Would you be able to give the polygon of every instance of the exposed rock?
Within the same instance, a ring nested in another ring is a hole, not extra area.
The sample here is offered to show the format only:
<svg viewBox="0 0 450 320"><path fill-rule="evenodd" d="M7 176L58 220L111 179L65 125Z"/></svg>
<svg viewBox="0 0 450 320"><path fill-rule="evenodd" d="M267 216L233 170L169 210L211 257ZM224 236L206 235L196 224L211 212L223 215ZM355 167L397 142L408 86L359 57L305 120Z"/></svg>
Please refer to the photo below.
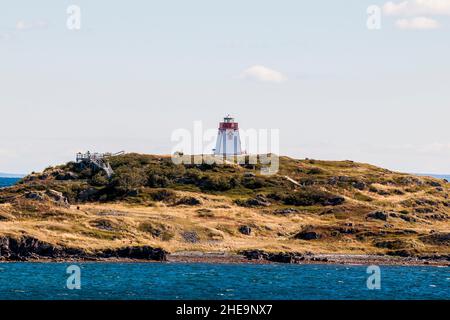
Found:
<svg viewBox="0 0 450 320"><path fill-rule="evenodd" d="M60 192L51 189L44 192L45 191L30 191L25 193L24 195L26 199L37 201L51 201L57 205L60 206L68 207L69 205L67 198Z"/></svg>
<svg viewBox="0 0 450 320"><path fill-rule="evenodd" d="M432 213L434 212L434 208L430 207L417 207L419 208L415 208L414 211L419 214L423 214Z"/></svg>
<svg viewBox="0 0 450 320"><path fill-rule="evenodd" d="M408 222L417 222L417 219L414 217L410 215L406 214L389 213L389 216L393 218L398 218Z"/></svg>
<svg viewBox="0 0 450 320"><path fill-rule="evenodd" d="M299 253L291 252L287 252L271 253L260 250L244 250L239 253L243 255L249 260L264 260L273 262L284 263L298 263L301 261L305 260L305 256Z"/></svg>
<svg viewBox="0 0 450 320"><path fill-rule="evenodd" d="M78 200L83 202L85 201L94 200L94 198L98 193L97 189L93 188L89 188L82 190L78 195Z"/></svg>
<svg viewBox="0 0 450 320"><path fill-rule="evenodd" d="M58 173L55 177L56 180L76 180L80 177L75 173L71 172L66 172L62 171L64 172L58 172Z"/></svg>
<svg viewBox="0 0 450 320"><path fill-rule="evenodd" d="M108 249L98 253L97 256L105 258L125 258L142 260L146 260L167 261L167 252L164 250L159 248L155 248L148 246L133 246L131 247L127 247L115 249Z"/></svg>
<svg viewBox="0 0 450 320"><path fill-rule="evenodd" d="M345 198L341 196L335 196L328 199L324 202L324 205L328 205L335 206L339 205L345 202Z"/></svg>
<svg viewBox="0 0 450 320"><path fill-rule="evenodd" d="M363 190L366 189L366 184L364 182L360 181L356 181L352 183L352 186L357 189L359 190Z"/></svg>
<svg viewBox="0 0 450 320"><path fill-rule="evenodd" d="M439 204L436 200L428 199L418 198L420 199L415 199L415 203L420 206L426 206L424 205L434 206L438 206Z"/></svg>
<svg viewBox="0 0 450 320"><path fill-rule="evenodd" d="M28 199L38 201L42 201L46 200L45 194L43 192L39 192L29 191L31 192L26 192L24 195L26 199Z"/></svg>
<svg viewBox="0 0 450 320"><path fill-rule="evenodd" d="M251 233L251 228L248 226L247 226L243 225L245 226L240 226L239 228L239 232L245 235L250 235Z"/></svg>
<svg viewBox="0 0 450 320"><path fill-rule="evenodd" d="M186 242L193 243L198 243L200 240L198 234L194 231L186 231L181 234L183 238Z"/></svg>
<svg viewBox="0 0 450 320"><path fill-rule="evenodd" d="M375 211L368 214L367 215L368 218L376 219L378 220L387 221L389 215L390 214L382 211Z"/></svg>
<svg viewBox="0 0 450 320"><path fill-rule="evenodd" d="M273 214L286 215L296 213L300 212L298 211L300 210L293 208L288 208L284 209L278 209L273 211Z"/></svg>
<svg viewBox="0 0 450 320"><path fill-rule="evenodd" d="M268 256L268 253L264 251L260 250L246 250L239 252L239 253L243 255L248 259L251 260L267 260Z"/></svg>
<svg viewBox="0 0 450 320"><path fill-rule="evenodd" d="M147 246L142 246L128 247L116 249L108 249L91 253L87 253L80 249L56 246L32 237L23 237L18 239L10 237L0 237L0 259L15 261L24 261L36 259L72 259L89 260L99 258L122 258L166 261L167 252L159 248L154 248Z"/></svg>
<svg viewBox="0 0 450 320"><path fill-rule="evenodd" d="M407 257L413 257L417 256L418 251L414 249L410 250L406 249L402 249L400 250L396 250L388 251L387 254L392 256Z"/></svg>
<svg viewBox="0 0 450 320"><path fill-rule="evenodd" d="M431 181L427 182L427 184L433 187L442 187L441 183L440 183L436 181Z"/></svg>
<svg viewBox="0 0 450 320"><path fill-rule="evenodd" d="M83 256L83 251L71 248L61 248L31 237L23 237L18 239L9 237L0 237L0 256L2 259L13 260L26 260L32 258L55 258L71 256Z"/></svg>
<svg viewBox="0 0 450 320"><path fill-rule="evenodd" d="M417 256L417 258L422 260L437 261L450 261L450 254L433 254L429 255L421 255Z"/></svg>
<svg viewBox="0 0 450 320"><path fill-rule="evenodd" d="M281 252L279 253L275 253L269 254L268 259L269 261L281 263L297 263L305 259L301 254L289 252L287 253Z"/></svg>
<svg viewBox="0 0 450 320"><path fill-rule="evenodd" d="M320 234L314 231L302 231L298 233L295 236L296 239L307 240L315 240L320 238L321 236Z"/></svg>
<svg viewBox="0 0 450 320"><path fill-rule="evenodd" d="M450 246L450 233L437 233L435 232L430 235L419 237L422 242L434 245L437 245Z"/></svg>
<svg viewBox="0 0 450 320"><path fill-rule="evenodd" d="M69 205L68 199L63 195L63 193L50 189L51 190L47 190L46 193L55 203L61 206L63 206L68 207Z"/></svg>
<svg viewBox="0 0 450 320"><path fill-rule="evenodd" d="M432 212L434 213L423 215L422 218L429 220L444 221L449 219L449 216L445 214L441 213L436 213Z"/></svg>
<svg viewBox="0 0 450 320"><path fill-rule="evenodd" d="M400 177L396 179L396 182L403 185L414 185L419 186L423 185L423 182L419 179L415 177L409 176L403 176L405 177Z"/></svg>
<svg viewBox="0 0 450 320"><path fill-rule="evenodd" d="M406 241L400 240L389 240L387 241L380 241L375 243L375 246L379 248L384 248L393 250L410 249L414 246L410 243Z"/></svg>
<svg viewBox="0 0 450 320"><path fill-rule="evenodd" d="M271 204L265 197L261 195L258 195L254 198L252 198L244 200L236 200L235 203L241 206L248 207L266 207L271 205Z"/></svg>

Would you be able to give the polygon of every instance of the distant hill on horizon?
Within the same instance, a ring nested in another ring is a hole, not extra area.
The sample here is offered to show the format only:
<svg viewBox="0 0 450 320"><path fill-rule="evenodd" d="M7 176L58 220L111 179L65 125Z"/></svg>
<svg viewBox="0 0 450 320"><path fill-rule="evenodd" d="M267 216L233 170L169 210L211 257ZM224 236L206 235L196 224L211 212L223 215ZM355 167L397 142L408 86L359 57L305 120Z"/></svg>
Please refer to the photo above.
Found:
<svg viewBox="0 0 450 320"><path fill-rule="evenodd" d="M450 181L450 174L419 174L417 175L424 176L428 176L440 179L445 179L449 181Z"/></svg>
<svg viewBox="0 0 450 320"><path fill-rule="evenodd" d="M0 178L21 178L26 176L26 174L16 174L6 173L0 172Z"/></svg>

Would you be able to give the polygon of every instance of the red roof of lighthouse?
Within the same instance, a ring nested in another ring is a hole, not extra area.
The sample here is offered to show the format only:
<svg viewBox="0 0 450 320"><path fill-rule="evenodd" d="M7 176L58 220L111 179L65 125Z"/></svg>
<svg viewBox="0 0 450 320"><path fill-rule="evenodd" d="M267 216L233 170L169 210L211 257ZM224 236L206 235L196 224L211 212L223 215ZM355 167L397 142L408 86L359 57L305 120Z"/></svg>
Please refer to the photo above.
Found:
<svg viewBox="0 0 450 320"><path fill-rule="evenodd" d="M231 129L238 130L238 123L236 122L234 122L234 117L233 119L230 115L226 115L228 116L224 117L224 121L219 124L219 129Z"/></svg>

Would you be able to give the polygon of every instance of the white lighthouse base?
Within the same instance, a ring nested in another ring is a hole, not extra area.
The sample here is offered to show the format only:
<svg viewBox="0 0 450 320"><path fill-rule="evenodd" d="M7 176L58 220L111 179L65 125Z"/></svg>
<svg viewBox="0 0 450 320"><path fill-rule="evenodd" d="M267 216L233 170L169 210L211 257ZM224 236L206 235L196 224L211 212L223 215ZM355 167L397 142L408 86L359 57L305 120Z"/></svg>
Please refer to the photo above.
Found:
<svg viewBox="0 0 450 320"><path fill-rule="evenodd" d="M240 136L239 135L239 130L227 129L225 130L219 130L218 136L217 138L216 147L214 151L214 155L228 156L237 155L242 155Z"/></svg>

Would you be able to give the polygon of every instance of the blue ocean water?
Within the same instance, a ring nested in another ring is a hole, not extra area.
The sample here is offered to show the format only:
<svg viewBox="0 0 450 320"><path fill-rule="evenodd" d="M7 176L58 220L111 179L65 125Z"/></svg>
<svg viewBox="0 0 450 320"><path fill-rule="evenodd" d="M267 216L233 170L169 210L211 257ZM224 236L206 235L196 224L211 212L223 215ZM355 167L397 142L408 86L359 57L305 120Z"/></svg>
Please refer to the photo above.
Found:
<svg viewBox="0 0 450 320"><path fill-rule="evenodd" d="M67 286L67 267L71 264L61 263L0 263L0 299L99 299L103 300L114 299L284 299L292 300L333 299L345 300L350 299L450 299L450 268L427 267L381 266L381 290L368 290L366 283L367 279L366 266L318 265L284 265L280 264L266 265L191 264L183 263L172 264L160 263L87 263L77 264L81 269L81 289L69 290ZM11 185L17 182L19 178L0 178L0 187Z"/></svg>
<svg viewBox="0 0 450 320"><path fill-rule="evenodd" d="M0 177L0 187L5 187L13 185L21 179L19 178L8 178Z"/></svg>
<svg viewBox="0 0 450 320"><path fill-rule="evenodd" d="M447 179L445 180L450 181L450 175L443 175L431 174L428 176L434 177L440 179Z"/></svg>
<svg viewBox="0 0 450 320"><path fill-rule="evenodd" d="M185 299L298 299L302 300L315 299L450 299L450 268L426 267L381 266L381 290L368 290L366 283L368 276L366 266L325 265L287 265L277 264L265 265L243 264L200 264L178 263L85 263L77 264L80 268L81 289L67 289L67 263L2 263L0 267L0 299Z"/></svg>

